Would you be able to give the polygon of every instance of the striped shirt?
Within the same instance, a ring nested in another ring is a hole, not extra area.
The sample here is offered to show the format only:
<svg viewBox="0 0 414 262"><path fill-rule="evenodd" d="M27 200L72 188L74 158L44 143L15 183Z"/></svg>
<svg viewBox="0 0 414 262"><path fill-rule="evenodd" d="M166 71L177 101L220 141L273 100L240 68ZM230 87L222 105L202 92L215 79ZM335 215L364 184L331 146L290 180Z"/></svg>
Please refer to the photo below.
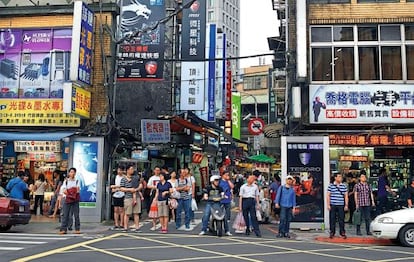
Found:
<svg viewBox="0 0 414 262"><path fill-rule="evenodd" d="M344 206L345 204L345 197L344 197L348 190L346 185L343 183L339 184L331 183L328 187L328 192L330 192L330 204L333 205Z"/></svg>
<svg viewBox="0 0 414 262"><path fill-rule="evenodd" d="M123 188L133 188L132 183L133 183L133 179L128 179L127 177L123 177L121 180L120 187ZM125 199L129 199L133 197L133 193L131 192L125 192Z"/></svg>
<svg viewBox="0 0 414 262"><path fill-rule="evenodd" d="M191 187L191 183L187 178L181 179L180 177L177 181L178 183L178 187L183 187L187 186ZM190 199L190 194L189 196L188 191L180 191L180 199L181 199L185 200Z"/></svg>
<svg viewBox="0 0 414 262"><path fill-rule="evenodd" d="M358 202L358 206L362 207L371 206L371 193L372 191L370 185L367 184L369 183L358 183L355 187L355 193L357 194Z"/></svg>

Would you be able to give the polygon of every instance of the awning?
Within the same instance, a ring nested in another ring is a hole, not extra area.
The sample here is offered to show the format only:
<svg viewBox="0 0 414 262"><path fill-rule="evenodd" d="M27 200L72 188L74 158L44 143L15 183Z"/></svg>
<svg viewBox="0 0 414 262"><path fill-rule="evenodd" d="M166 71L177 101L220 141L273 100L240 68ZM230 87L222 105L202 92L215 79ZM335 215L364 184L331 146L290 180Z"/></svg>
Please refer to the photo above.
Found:
<svg viewBox="0 0 414 262"><path fill-rule="evenodd" d="M72 136L75 132L76 131L54 131L46 132L48 131L36 132L29 132L7 131L9 132L4 131L0 131L0 140L7 141L12 141L16 140L25 141L58 141L66 137Z"/></svg>

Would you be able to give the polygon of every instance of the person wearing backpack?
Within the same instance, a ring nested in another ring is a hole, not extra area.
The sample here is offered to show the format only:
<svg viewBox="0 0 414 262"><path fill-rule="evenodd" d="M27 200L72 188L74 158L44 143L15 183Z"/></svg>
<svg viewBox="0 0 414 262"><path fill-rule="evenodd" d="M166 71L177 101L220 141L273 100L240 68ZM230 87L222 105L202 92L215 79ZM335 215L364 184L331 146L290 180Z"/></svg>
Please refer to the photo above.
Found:
<svg viewBox="0 0 414 262"><path fill-rule="evenodd" d="M290 231L290 223L293 217L295 211L296 203L296 195L293 186L294 177L289 174L286 178L286 184L278 188L275 201L275 207L280 210L280 215L279 232L277 236L279 238L285 237L290 239L289 229Z"/></svg>
<svg viewBox="0 0 414 262"><path fill-rule="evenodd" d="M72 212L75 220L75 234L80 234L80 225L79 210L80 194L80 190L79 181L75 179L76 172L76 168L73 167L69 169L67 178L62 185L60 189L64 192L65 199L63 207L63 214L62 221L59 234L66 234L68 228L70 217Z"/></svg>
<svg viewBox="0 0 414 262"><path fill-rule="evenodd" d="M185 219L185 229L186 231L190 231L190 217L191 199L188 193L190 189L191 185L191 183L186 177L186 172L184 168L180 170L180 175L177 183L178 183L176 189L180 194L180 196L178 200L178 205L176 215L176 229L179 229L181 226L181 214L184 209Z"/></svg>

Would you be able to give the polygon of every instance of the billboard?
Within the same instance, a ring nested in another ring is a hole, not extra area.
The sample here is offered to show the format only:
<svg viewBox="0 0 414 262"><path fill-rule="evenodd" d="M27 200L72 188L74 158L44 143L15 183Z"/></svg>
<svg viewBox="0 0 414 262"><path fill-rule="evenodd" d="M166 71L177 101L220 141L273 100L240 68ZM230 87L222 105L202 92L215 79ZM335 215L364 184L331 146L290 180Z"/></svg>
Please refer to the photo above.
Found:
<svg viewBox="0 0 414 262"><path fill-rule="evenodd" d="M182 62L181 67L181 80L180 103L180 110L204 110L205 94L205 83L204 79L205 69L205 62Z"/></svg>
<svg viewBox="0 0 414 262"><path fill-rule="evenodd" d="M120 7L119 33L121 38L127 38L127 40L120 44L118 48L118 58L117 81L163 80L164 61L163 63L165 47L164 46L165 24L158 22L166 17L164 0L120 0ZM130 38L126 36L134 35Z"/></svg>
<svg viewBox="0 0 414 262"><path fill-rule="evenodd" d="M75 117L70 114L63 113L63 99L0 99L0 126L43 126L55 127L59 126L62 127L79 127L81 123L80 118Z"/></svg>
<svg viewBox="0 0 414 262"><path fill-rule="evenodd" d="M85 85L92 85L92 80L93 45L94 19L94 14L91 9L89 9L87 5L81 1L75 1L74 7L72 44L70 70L70 80Z"/></svg>
<svg viewBox="0 0 414 262"><path fill-rule="evenodd" d="M71 47L72 30L68 28L50 29L30 29L4 28L0 30L0 98L63 98L63 83L69 79L69 62Z"/></svg>
<svg viewBox="0 0 414 262"><path fill-rule="evenodd" d="M386 124L401 124L414 123L414 98L413 85L395 84L338 84L336 85L310 85L309 90L309 118L311 124L375 124L379 123Z"/></svg>
<svg viewBox="0 0 414 262"><path fill-rule="evenodd" d="M282 137L282 153L281 157L282 163L282 184L285 184L286 175L290 175L295 178L293 188L295 190L297 207L292 222L305 224L310 227L320 228L320 224L328 220L328 212L325 212L325 193L329 184L329 141L328 137Z"/></svg>
<svg viewBox="0 0 414 262"><path fill-rule="evenodd" d="M142 119L141 122L141 131L142 143L169 143L171 139L170 132L170 121L168 120L160 120Z"/></svg>
<svg viewBox="0 0 414 262"><path fill-rule="evenodd" d="M231 116L232 124L232 137L238 139L240 139L241 135L241 96L239 95L234 95L236 94L232 95L231 104L231 108L232 112Z"/></svg>
<svg viewBox="0 0 414 262"><path fill-rule="evenodd" d="M206 52L208 52L208 56L206 82L207 89L206 96L207 97L206 101L207 105L205 109L207 110L207 121L211 122L215 122L216 117L215 112L216 114L215 94L216 84L216 60L215 62L216 54L216 25L211 23L208 27L208 38L206 46Z"/></svg>
<svg viewBox="0 0 414 262"><path fill-rule="evenodd" d="M205 59L206 26L206 1L202 0L196 0L190 7L183 10L182 26L181 35L182 33L181 50L181 58L184 60L193 60L191 61L199 60L201 61ZM186 5L193 0L184 0L182 5Z"/></svg>
<svg viewBox="0 0 414 262"><path fill-rule="evenodd" d="M91 105L91 92L75 84L71 83L64 83L64 90L63 109L65 113L71 113L75 115L86 119L90 119Z"/></svg>

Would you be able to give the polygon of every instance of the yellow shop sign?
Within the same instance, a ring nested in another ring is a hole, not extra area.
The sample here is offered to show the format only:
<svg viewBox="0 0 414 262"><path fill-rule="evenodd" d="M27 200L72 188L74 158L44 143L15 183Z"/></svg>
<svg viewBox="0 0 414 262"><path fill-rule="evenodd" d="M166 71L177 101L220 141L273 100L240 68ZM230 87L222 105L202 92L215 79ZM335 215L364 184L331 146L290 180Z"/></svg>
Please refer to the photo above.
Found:
<svg viewBox="0 0 414 262"><path fill-rule="evenodd" d="M75 117L70 114L63 113L63 99L0 99L0 126L43 126L66 127L80 127L80 118Z"/></svg>

